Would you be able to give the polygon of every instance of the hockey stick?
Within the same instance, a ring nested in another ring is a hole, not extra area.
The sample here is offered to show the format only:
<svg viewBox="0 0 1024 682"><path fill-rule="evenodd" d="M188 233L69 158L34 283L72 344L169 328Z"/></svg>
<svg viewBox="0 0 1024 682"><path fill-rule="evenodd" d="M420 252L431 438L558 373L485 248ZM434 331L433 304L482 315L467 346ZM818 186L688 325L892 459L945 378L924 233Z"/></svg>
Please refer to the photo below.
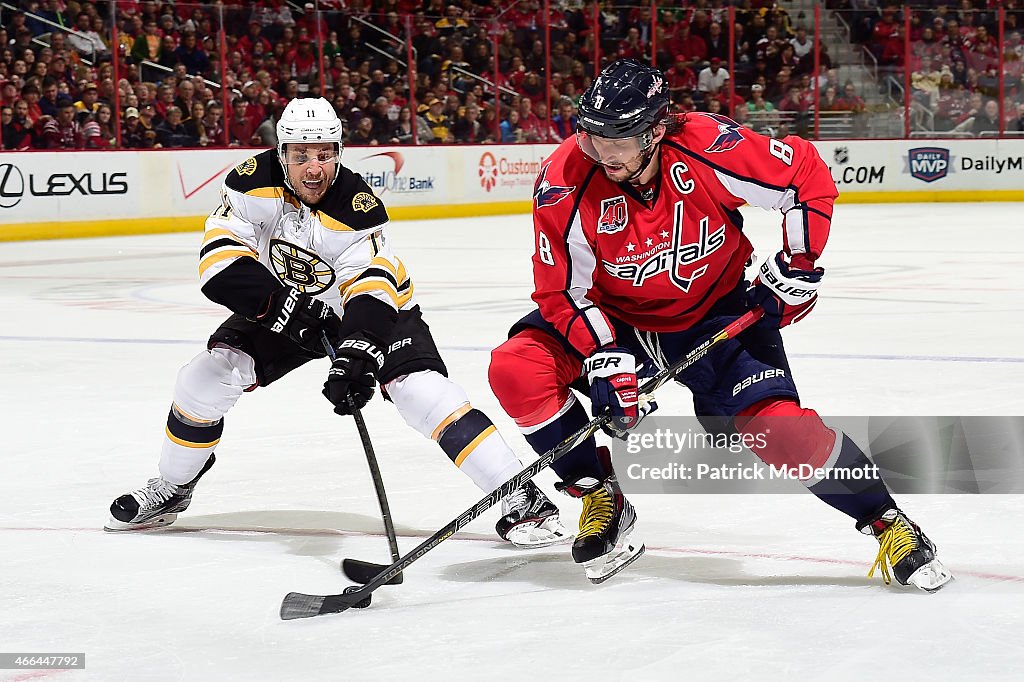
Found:
<svg viewBox="0 0 1024 682"><path fill-rule="evenodd" d="M363 586L349 586L341 594L327 595L311 595L293 592L286 595L281 605L280 616L283 621L341 612L353 607L360 608L369 605L372 592L496 504L504 497L591 436L612 418L606 411L598 416L526 467L518 474L466 510L389 567L381 567L381 572ZM721 342L735 337L758 321L765 313L759 308L746 313L690 351L685 357L656 374L640 388L641 395L648 395L705 356L710 350Z"/></svg>
<svg viewBox="0 0 1024 682"><path fill-rule="evenodd" d="M397 562L400 556L396 534L388 503L381 473L378 465L365 421L360 410L356 405L353 397L349 394L347 401L356 425L370 471L379 505L391 555L392 561ZM342 563L342 570L349 579L361 583L367 582L380 572L378 564L345 558ZM326 335L322 334L321 340L328 355L333 362L337 356ZM404 575L400 572L388 580L386 584L402 584Z"/></svg>

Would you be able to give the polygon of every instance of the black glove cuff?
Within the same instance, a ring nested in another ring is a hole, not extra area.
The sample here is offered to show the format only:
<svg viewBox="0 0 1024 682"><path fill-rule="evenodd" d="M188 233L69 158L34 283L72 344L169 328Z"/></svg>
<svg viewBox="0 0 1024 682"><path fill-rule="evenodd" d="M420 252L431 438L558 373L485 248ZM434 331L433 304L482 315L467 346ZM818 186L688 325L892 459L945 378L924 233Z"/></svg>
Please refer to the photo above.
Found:
<svg viewBox="0 0 1024 682"><path fill-rule="evenodd" d="M374 376L378 376L384 365L385 355L376 344L361 334L356 334L342 340L335 349L336 356L367 360L374 369Z"/></svg>

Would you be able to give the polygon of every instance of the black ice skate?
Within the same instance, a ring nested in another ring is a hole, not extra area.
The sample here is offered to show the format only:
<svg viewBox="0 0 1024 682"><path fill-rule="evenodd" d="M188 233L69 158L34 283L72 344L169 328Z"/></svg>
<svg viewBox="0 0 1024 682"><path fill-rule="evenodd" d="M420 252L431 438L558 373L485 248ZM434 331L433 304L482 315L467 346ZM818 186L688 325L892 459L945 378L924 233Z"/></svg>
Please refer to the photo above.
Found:
<svg viewBox="0 0 1024 682"><path fill-rule="evenodd" d="M531 481L527 481L524 485L511 493L502 500L502 517L497 523L495 529L500 537L519 547L543 547L567 541L572 538L572 534L559 522L559 510L541 490Z"/></svg>
<svg viewBox="0 0 1024 682"><path fill-rule="evenodd" d="M595 584L602 583L640 557L645 549L644 543L633 535L636 517L634 509L624 496L613 473L609 473L603 480L586 477L570 483L555 484L558 489L583 500L583 508L579 522L580 528L572 548L573 559L576 563L583 564L588 579ZM606 447L598 447L598 458L606 472L611 472L610 456Z"/></svg>
<svg viewBox="0 0 1024 682"><path fill-rule="evenodd" d="M108 531L140 530L171 525L176 519L178 513L186 510L190 503L193 489L198 480L211 468L215 461L215 455L211 454L203 468L192 481L181 486L171 483L160 477L150 479L145 487L118 497L110 507L111 517L103 528Z"/></svg>
<svg viewBox="0 0 1024 682"><path fill-rule="evenodd" d="M948 583L953 576L936 557L936 545L899 509L891 508L868 520L858 524L857 528L863 533L873 535L881 545L875 562L867 577L872 577L876 568L880 569L884 582L890 585L892 576L902 585L911 585L928 592L934 592Z"/></svg>

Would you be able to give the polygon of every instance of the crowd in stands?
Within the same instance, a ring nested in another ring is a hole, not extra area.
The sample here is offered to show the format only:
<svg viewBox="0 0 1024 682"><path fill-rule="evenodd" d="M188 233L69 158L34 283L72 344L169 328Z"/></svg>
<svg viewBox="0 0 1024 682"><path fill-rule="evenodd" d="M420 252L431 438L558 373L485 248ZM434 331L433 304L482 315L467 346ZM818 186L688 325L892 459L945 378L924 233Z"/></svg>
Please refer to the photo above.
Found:
<svg viewBox="0 0 1024 682"><path fill-rule="evenodd" d="M849 23L853 40L867 49L873 56L883 77L892 78L902 87L905 82L905 63L909 57L910 87L914 125L918 129L978 136L999 133L1000 87L1003 95L1003 132L1024 133L1024 8L1018 0L966 0L946 2L912 1L905 4L852 0L846 2L829 2L829 6L840 10ZM1003 11L1003 42L1000 50L1000 7Z"/></svg>
<svg viewBox="0 0 1024 682"><path fill-rule="evenodd" d="M867 109L855 83L839 81L826 44L814 51L813 17L791 15L771 0L736 1L731 43L728 2L719 0L665 1L639 6L637 0L550 0L550 71L544 41L543 0L324 0L314 3L228 0L220 4L120 0L115 3L68 0L21 0L18 12L0 8L0 95L3 149L103 149L122 148L265 147L276 144L274 125L283 106L295 96L325 96L344 120L347 145L558 142L574 132L577 101L601 66L620 56L652 61L665 71L675 111L717 112L774 135L810 134L814 109L857 117ZM991 11L973 11L992 2L964 0L959 7L920 7L913 10L914 99L945 125L961 125L965 114L987 117L992 90L992 61L998 54ZM853 38L875 54L881 66L902 69L900 10L867 0L828 3L829 7L849 11ZM1023 86L1019 50L1007 95L1015 117ZM1014 18L1012 45L1023 48Z"/></svg>

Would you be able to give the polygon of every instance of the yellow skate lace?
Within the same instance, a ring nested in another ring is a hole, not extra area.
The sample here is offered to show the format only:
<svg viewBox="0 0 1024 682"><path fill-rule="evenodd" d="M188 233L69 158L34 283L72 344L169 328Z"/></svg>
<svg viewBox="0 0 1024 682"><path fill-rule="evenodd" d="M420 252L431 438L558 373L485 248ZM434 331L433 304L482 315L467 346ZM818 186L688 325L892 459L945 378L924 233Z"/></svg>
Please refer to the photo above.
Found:
<svg viewBox="0 0 1024 682"><path fill-rule="evenodd" d="M603 486L583 497L583 508L580 518L580 529L577 537L581 538L599 534L605 529L612 519L614 508L614 503L611 495Z"/></svg>
<svg viewBox="0 0 1024 682"><path fill-rule="evenodd" d="M880 569L883 580L886 585L891 584L891 578L889 566L895 566L914 550L916 546L916 537L912 529L898 517L878 538L880 548L874 564L868 574L869 578L873 577L876 568Z"/></svg>

